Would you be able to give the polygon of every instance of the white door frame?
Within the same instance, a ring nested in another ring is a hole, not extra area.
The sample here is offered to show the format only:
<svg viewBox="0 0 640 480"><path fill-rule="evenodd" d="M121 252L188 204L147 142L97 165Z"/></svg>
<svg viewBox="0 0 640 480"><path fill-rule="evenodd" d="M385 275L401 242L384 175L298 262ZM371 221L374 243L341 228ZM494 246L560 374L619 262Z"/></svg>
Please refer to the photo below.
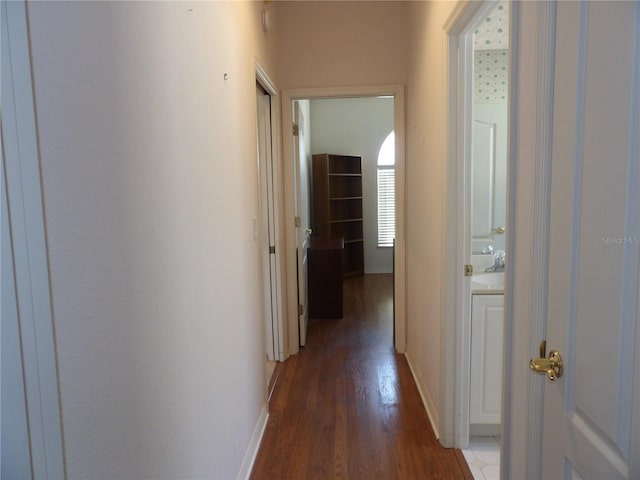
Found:
<svg viewBox="0 0 640 480"><path fill-rule="evenodd" d="M473 30L478 19L492 8L496 2L487 0L478 2L460 2L451 14L444 26L445 45L447 58L446 72L448 93L448 135L447 176L443 216L446 220L443 245L442 266L443 277L442 302L444 306L440 343L441 349L440 402L442 406L440 432L440 442L447 447L465 448L468 444L469 432L471 289L469 277L463 277L464 265L471 263L471 236L470 207L472 127L473 79Z"/></svg>
<svg viewBox="0 0 640 480"><path fill-rule="evenodd" d="M32 472L34 478L65 478L61 413L51 295L39 154L26 5L24 1L2 2L2 133L4 150L3 161L6 182L12 255L15 271L15 301L17 306L22 356L22 361Z"/></svg>
<svg viewBox="0 0 640 480"><path fill-rule="evenodd" d="M507 250L510 254L506 274L509 295L505 300L505 328L503 410L503 456L501 466L502 478L540 478L542 443L542 415L545 377L532 374L528 366L530 358L539 356L539 343L546 335L547 274L549 235L554 64L556 4L552 2L514 2L511 25L512 32L510 124L508 222L511 233L508 238Z"/></svg>
<svg viewBox="0 0 640 480"><path fill-rule="evenodd" d="M265 340L270 339L273 346L271 353L267 345L267 355L270 360L284 361L286 357L285 339L286 335L284 324L284 309L286 305L282 283L282 275L284 259L280 252L284 252L282 229L282 222L280 218L280 205L281 193L280 178L282 178L281 165L278 161L280 147L278 139L280 138L279 124L279 106L277 89L267 73L256 58L255 65L256 82L267 92L271 99L271 165L267 166L271 171L272 189L271 206L261 205L261 215L265 216L265 208L270 208L273 214L275 257L275 271L264 275L263 288L265 299L270 298L271 310L273 314L271 319L267 318L265 324ZM265 265L270 265L271 260L269 252L263 252L262 259ZM262 205L265 199L261 198ZM264 168L261 164L258 168Z"/></svg>
<svg viewBox="0 0 640 480"><path fill-rule="evenodd" d="M297 269L298 293L297 297L298 307L299 344L304 347L306 343L309 316L308 309L308 263L307 255L310 224L301 223L305 218L302 211L302 187L301 166L302 162L308 162L307 158L300 155L302 146L305 155L310 155L303 146L306 126L305 119L301 110L299 102L294 102L294 110L293 121L298 127L298 131L295 137L293 150L294 154L293 159L295 192L296 234ZM307 212L306 219L309 220L309 212ZM301 221L300 225L297 224L299 218ZM309 191L304 191L308 195Z"/></svg>
<svg viewBox="0 0 640 480"><path fill-rule="evenodd" d="M283 136L282 150L284 178L285 216L285 240L287 247L286 257L287 287L287 314L288 344L287 355L293 355L299 352L298 336L296 254L295 249L294 187L292 114L292 101L307 99L372 97L390 95L394 97L394 128L396 132L396 162L395 166L396 176L396 237L395 260L395 291L394 296L395 318L395 348L398 353L404 353L406 348L406 300L405 189L405 114L404 85L378 85L376 86L309 88L283 90L282 98L282 114Z"/></svg>

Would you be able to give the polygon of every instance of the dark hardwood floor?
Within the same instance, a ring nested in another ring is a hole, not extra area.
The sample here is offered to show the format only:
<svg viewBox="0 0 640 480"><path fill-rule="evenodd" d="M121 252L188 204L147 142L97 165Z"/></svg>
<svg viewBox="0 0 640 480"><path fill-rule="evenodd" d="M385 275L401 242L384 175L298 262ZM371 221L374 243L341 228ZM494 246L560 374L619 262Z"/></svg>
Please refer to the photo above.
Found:
<svg viewBox="0 0 640 480"><path fill-rule="evenodd" d="M392 336L392 275L381 274L347 279L344 288L344 318L339 320L310 320L307 344L299 353L278 366L278 378L270 403L270 416L261 447L250 479L473 479L460 451L441 447L434 435L404 355L394 354Z"/></svg>

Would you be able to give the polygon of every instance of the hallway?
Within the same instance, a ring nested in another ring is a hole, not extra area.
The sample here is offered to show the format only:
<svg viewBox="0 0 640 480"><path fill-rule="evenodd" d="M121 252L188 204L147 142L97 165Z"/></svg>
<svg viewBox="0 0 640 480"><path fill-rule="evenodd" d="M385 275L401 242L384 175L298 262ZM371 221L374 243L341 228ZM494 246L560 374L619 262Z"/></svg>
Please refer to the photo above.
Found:
<svg viewBox="0 0 640 480"><path fill-rule="evenodd" d="M346 280L344 286L344 318L339 320L310 320L307 347L279 366L279 375L270 403L270 417L251 477L258 479L473 479L460 451L442 448L433 433L405 357L393 353L392 324L392 274L375 274Z"/></svg>

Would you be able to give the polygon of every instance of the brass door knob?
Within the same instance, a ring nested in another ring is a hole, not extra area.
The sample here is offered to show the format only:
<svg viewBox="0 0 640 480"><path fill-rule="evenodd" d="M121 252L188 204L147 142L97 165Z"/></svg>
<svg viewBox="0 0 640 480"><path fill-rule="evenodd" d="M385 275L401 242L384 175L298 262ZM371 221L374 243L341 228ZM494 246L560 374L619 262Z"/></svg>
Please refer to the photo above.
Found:
<svg viewBox="0 0 640 480"><path fill-rule="evenodd" d="M532 358L530 361L530 368L537 373L546 374L551 382L562 376L563 368L562 359L560 354L557 350L552 350L549 355L549 358Z"/></svg>

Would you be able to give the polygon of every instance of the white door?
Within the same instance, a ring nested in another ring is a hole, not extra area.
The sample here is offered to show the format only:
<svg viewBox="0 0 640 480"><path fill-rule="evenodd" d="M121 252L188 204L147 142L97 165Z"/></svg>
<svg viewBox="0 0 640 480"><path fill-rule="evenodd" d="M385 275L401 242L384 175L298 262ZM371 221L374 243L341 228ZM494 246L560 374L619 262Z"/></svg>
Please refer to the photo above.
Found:
<svg viewBox="0 0 640 480"><path fill-rule="evenodd" d="M547 479L640 479L640 330L639 326L640 160L640 2L558 2L555 50L555 69L549 246L547 322L546 329L547 351L558 350L564 364L563 375L553 382L545 381L544 398L541 477Z"/></svg>
<svg viewBox="0 0 640 480"><path fill-rule="evenodd" d="M283 348L281 339L283 334L279 331L278 314L278 299L276 270L275 225L272 149L271 106L271 98L261 87L257 87L257 112L258 150L261 215L259 237L261 257L263 261L264 308L266 320L265 331L267 356L269 360L282 360L280 353Z"/></svg>
<svg viewBox="0 0 640 480"><path fill-rule="evenodd" d="M492 245L496 251L505 249L504 228L506 224L507 143L507 102L503 103L473 103L473 118L472 189L472 251L477 254L487 245Z"/></svg>
<svg viewBox="0 0 640 480"><path fill-rule="evenodd" d="M305 346L308 326L308 283L307 250L308 240L310 232L309 210L308 201L309 197L308 186L308 154L305 139L305 127L304 118L298 100L294 104L294 124L296 125L294 135L294 155L293 160L295 180L295 202L297 266L298 286L299 342L300 346Z"/></svg>

